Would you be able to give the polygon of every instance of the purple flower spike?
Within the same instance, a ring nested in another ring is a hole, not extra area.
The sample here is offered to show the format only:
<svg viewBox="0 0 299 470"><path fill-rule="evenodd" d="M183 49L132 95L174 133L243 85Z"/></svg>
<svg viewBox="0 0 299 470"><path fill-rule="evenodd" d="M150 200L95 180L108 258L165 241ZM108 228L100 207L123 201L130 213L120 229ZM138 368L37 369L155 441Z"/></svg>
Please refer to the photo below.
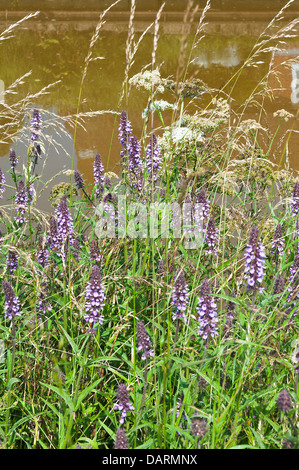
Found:
<svg viewBox="0 0 299 470"><path fill-rule="evenodd" d="M147 357L154 356L154 352L152 348L152 345L151 340L148 334L147 333L144 325L143 322L139 321L137 325L137 329L138 347L138 351L143 351L142 358L144 361Z"/></svg>
<svg viewBox="0 0 299 470"><path fill-rule="evenodd" d="M42 289L39 294L39 300L37 308L37 311L41 313L42 315L47 316L47 312L51 310L52 309L52 305L50 303L48 299L49 297L49 292L46 283L43 283L41 287L42 287Z"/></svg>
<svg viewBox="0 0 299 470"><path fill-rule="evenodd" d="M277 224L277 226L275 230L274 237L272 245L271 254L279 254L279 255L283 253L285 245L283 237L282 226L281 224Z"/></svg>
<svg viewBox="0 0 299 470"><path fill-rule="evenodd" d="M197 313L200 326L198 333L207 343L210 337L213 338L218 334L216 326L217 320L217 315L216 304L213 299L213 296L211 295L209 283L207 280L204 280L201 286L201 295L198 300Z"/></svg>
<svg viewBox="0 0 299 470"><path fill-rule="evenodd" d="M15 151L16 150L12 149L11 148L9 156L10 164L11 169L14 170L17 164L17 160Z"/></svg>
<svg viewBox="0 0 299 470"><path fill-rule="evenodd" d="M13 289L11 285L8 281L4 280L3 279L2 286L4 291L5 299L4 307L4 311L10 321L13 317L20 316L21 316L20 307L20 303L18 298L15 294Z"/></svg>
<svg viewBox="0 0 299 470"><path fill-rule="evenodd" d="M72 221L67 204L66 199L62 198L56 209L55 213L57 220L57 236L60 243L61 249L65 242L69 238L70 244L73 244L73 225Z"/></svg>
<svg viewBox="0 0 299 470"><path fill-rule="evenodd" d="M247 289L257 289L259 284L262 282L264 275L265 253L264 248L260 240L258 239L259 231L258 227L254 226L251 232L248 245L246 252L246 258L245 275L247 279Z"/></svg>
<svg viewBox="0 0 299 470"><path fill-rule="evenodd" d="M45 247L43 247L43 240L41 236L40 236L38 241L39 247L39 249L37 255L37 262L44 268L48 267L49 265L49 252L47 248Z"/></svg>
<svg viewBox="0 0 299 470"><path fill-rule="evenodd" d="M147 168L149 175L149 179L153 181L156 181L159 175L160 170L162 165L161 154L161 148L157 142L157 138L155 134L152 134L149 145L148 146L146 152L146 160Z"/></svg>
<svg viewBox="0 0 299 470"><path fill-rule="evenodd" d="M296 181L294 185L291 201L291 207L292 217L294 217L298 215L299 209L299 181Z"/></svg>
<svg viewBox="0 0 299 470"><path fill-rule="evenodd" d="M286 390L287 389L283 389L280 393L277 402L278 409L282 412L289 412L292 407L292 403L291 398L289 394Z"/></svg>
<svg viewBox="0 0 299 470"><path fill-rule="evenodd" d="M116 433L115 448L116 449L128 449L129 447L129 445L127 437L125 431L121 428L119 428Z"/></svg>
<svg viewBox="0 0 299 470"><path fill-rule="evenodd" d="M207 220L209 219L210 211L210 203L206 195L206 193L204 189L203 189L199 191L200 192L196 195L195 202L198 204L202 204L202 214L203 220Z"/></svg>
<svg viewBox="0 0 299 470"><path fill-rule="evenodd" d="M101 262L101 256L98 244L96 240L94 239L93 239L90 244L90 258L88 258L92 261Z"/></svg>
<svg viewBox="0 0 299 470"><path fill-rule="evenodd" d="M84 188L84 182L81 174L79 170L75 170L74 173L74 178L76 186L80 189Z"/></svg>
<svg viewBox="0 0 299 470"><path fill-rule="evenodd" d="M94 182L96 187L95 193L96 197L97 197L101 196L104 190L104 166L103 166L101 157L99 153L96 153L96 154L93 167L94 178Z"/></svg>
<svg viewBox="0 0 299 470"><path fill-rule="evenodd" d="M39 139L41 132L42 124L42 120L40 112L35 108L33 111L33 113L31 121L31 141L34 143L39 140Z"/></svg>
<svg viewBox="0 0 299 470"><path fill-rule="evenodd" d="M207 226L205 234L205 242L208 246L206 253L210 254L215 253L213 254L217 254L217 248L218 238L216 226L215 221L213 216L210 216Z"/></svg>
<svg viewBox="0 0 299 470"><path fill-rule="evenodd" d="M5 176L3 172L0 167L0 199L1 199L3 194L5 191L5 186L4 186L6 182Z"/></svg>
<svg viewBox="0 0 299 470"><path fill-rule="evenodd" d="M7 269L8 269L10 274L12 274L17 270L18 266L18 259L17 254L13 251L8 251L7 262Z"/></svg>
<svg viewBox="0 0 299 470"><path fill-rule="evenodd" d="M58 232L58 227L57 220L53 215L50 220L50 233L48 238L47 243L50 247L51 250L59 250L60 245L59 241Z"/></svg>
<svg viewBox="0 0 299 470"><path fill-rule="evenodd" d="M295 297L299 298L299 255L296 255L294 259L293 263L290 268L290 273L288 283L288 290L290 293L288 297L288 300L294 300Z"/></svg>
<svg viewBox="0 0 299 470"><path fill-rule="evenodd" d="M134 406L132 404L129 400L129 396L127 388L125 384L120 384L118 387L117 392L117 396L118 402L119 403L114 405L114 409L122 412L120 420L120 424L121 426L124 422L127 415L127 412L132 411L134 410Z"/></svg>
<svg viewBox="0 0 299 470"><path fill-rule="evenodd" d="M85 315L85 319L90 323L98 323L103 324L103 318L101 314L103 310L105 297L104 288L102 284L102 279L101 272L100 268L95 264L92 269L92 273L86 291L86 305L85 303L87 313Z"/></svg>
<svg viewBox="0 0 299 470"><path fill-rule="evenodd" d="M120 117L119 134L119 139L121 144L123 148L120 153L122 160L127 154L127 152L129 147L130 137L132 134L132 127L130 122L127 118L127 114L125 110L123 110Z"/></svg>
<svg viewBox="0 0 299 470"><path fill-rule="evenodd" d="M20 181L18 187L18 192L15 199L16 210L17 214L15 218L14 218L19 224L23 224L25 220L25 212L28 205L28 192L23 181Z"/></svg>
<svg viewBox="0 0 299 470"><path fill-rule="evenodd" d="M131 137L130 136L129 149L128 147L129 165L129 179L132 186L136 188L138 187L138 183L140 178L140 174L142 170L140 157L141 149L140 144L136 136L135 135Z"/></svg>
<svg viewBox="0 0 299 470"><path fill-rule="evenodd" d="M183 271L179 271L176 276L175 279L172 292L172 304L175 308L175 311L172 316L173 320L180 318L186 323L187 319L185 312L187 308L189 298L188 287L186 286L185 279Z"/></svg>

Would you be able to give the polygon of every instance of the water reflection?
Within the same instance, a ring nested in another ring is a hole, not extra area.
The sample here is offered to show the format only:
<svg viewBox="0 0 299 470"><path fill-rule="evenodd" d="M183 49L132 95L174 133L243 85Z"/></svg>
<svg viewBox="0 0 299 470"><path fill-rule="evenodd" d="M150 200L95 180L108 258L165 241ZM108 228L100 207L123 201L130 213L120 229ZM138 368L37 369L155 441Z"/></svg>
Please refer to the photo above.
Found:
<svg viewBox="0 0 299 470"><path fill-rule="evenodd" d="M86 20L84 12L79 14L77 21L68 21L62 16L44 16L16 31L16 35L3 44L0 59L0 104L3 99L2 90L23 74L32 69L31 77L18 89L18 96L7 95L7 104L11 105L15 100L34 92L55 80L61 81L48 95L41 96L35 104L47 110L55 105L57 114L62 116L76 112L82 69L96 21L95 15ZM189 69L190 76L196 76L213 88L219 89L230 79L247 57L258 36L268 23L268 19L255 13L245 12L233 16L228 12L209 16L205 36L194 53L193 62ZM119 14L110 16L95 47L94 56L104 56L105 60L91 62L84 85L82 112L100 109L117 110L122 82L124 78L127 17ZM259 81L268 73L270 63L273 71L268 78L276 100L265 102L270 130L276 131L272 116L276 110L283 108L292 113L296 113L299 100L299 65L295 61L290 68L284 67L285 59L296 58L299 48L298 42L293 40L284 51L265 58L258 68L245 70L233 91L233 98L237 106L244 102ZM118 122L112 113L85 120L85 129L78 128L75 145L75 163L86 179L92 181L92 162L96 152L100 153L107 170L118 172L120 147L117 137ZM180 46L182 13L168 11L162 18L157 54L157 63L161 65L161 75L165 77L176 74ZM58 171L70 162L73 149L70 143L74 130L67 126L68 137L62 135L56 136L64 150L57 152L49 142L47 150L48 161L52 163L52 170L46 168L44 179L51 177L54 168ZM147 103L146 93L133 90L129 97L129 111L135 134L140 137L142 130L142 113ZM143 66L150 63L153 40L153 28L141 42L130 76L140 71ZM156 14L152 11L151 16L144 14L137 17L134 31L144 31ZM5 170L8 166L8 155L11 142L0 145L1 167ZM299 163L294 155L297 143L293 137L289 143L290 161L295 169L299 169ZM249 107L243 119L256 118L255 109ZM25 152L26 142L22 141L19 146L20 151ZM274 76L280 71L280 85ZM196 105L202 105L199 98Z"/></svg>

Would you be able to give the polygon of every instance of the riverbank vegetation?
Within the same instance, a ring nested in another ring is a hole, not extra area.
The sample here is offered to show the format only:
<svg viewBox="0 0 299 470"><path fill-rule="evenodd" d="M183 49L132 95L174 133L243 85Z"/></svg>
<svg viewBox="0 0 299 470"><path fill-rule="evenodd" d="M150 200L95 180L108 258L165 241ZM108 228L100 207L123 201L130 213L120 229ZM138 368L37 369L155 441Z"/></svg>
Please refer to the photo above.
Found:
<svg viewBox="0 0 299 470"><path fill-rule="evenodd" d="M152 63L137 74L130 73L135 54L143 39L134 34L135 3L133 0L126 46L127 61L118 109L115 113L115 130L118 134L121 170L118 175L106 172L101 154L94 154L92 183L87 182L71 160L67 182L58 186L44 180L42 170L46 159L44 143L47 138L42 109L35 105L39 95L31 95L9 110L2 103L3 141L8 137L10 126L27 118L28 152L24 166L12 143L9 157L10 171L0 171L1 218L0 365L0 438L2 448L191 449L264 449L298 448L298 382L299 366L298 307L299 269L299 179L288 163L288 142L292 137L296 117L281 109L268 118L277 122L274 134L265 126L263 102L273 96L266 75L238 109L234 107L226 83L221 90L212 89L198 77L187 75L193 51L203 36L206 12L211 8L208 0L191 41L188 28L197 9L189 0L185 15L176 77L162 77L156 59L161 9L153 26ZM259 38L250 55L228 82L230 92L247 69L256 70L264 56L282 46L282 42L295 34L296 20L280 28L286 4ZM97 58L93 54L105 16L103 12L90 44L83 68L76 115L67 117L76 131L87 116L81 110L82 92L89 67ZM149 101L143 113L142 135L135 135L127 105L130 92L146 95ZM51 186L52 214L39 209L39 197L44 187ZM244 119L245 108L254 104L257 110L256 119ZM157 208L157 227L153 226L153 207ZM289 129L282 134L282 125L287 124Z"/></svg>

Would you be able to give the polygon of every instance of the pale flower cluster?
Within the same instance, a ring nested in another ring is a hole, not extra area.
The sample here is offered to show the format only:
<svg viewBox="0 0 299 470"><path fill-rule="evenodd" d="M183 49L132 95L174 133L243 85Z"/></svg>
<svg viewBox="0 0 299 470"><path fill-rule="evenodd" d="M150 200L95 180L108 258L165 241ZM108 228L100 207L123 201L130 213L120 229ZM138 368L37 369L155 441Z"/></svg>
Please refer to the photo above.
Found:
<svg viewBox="0 0 299 470"><path fill-rule="evenodd" d="M278 110L275 112L273 114L274 117L279 117L283 119L287 122L289 119L294 118L294 115L290 113L284 109L280 109L282 110Z"/></svg>
<svg viewBox="0 0 299 470"><path fill-rule="evenodd" d="M176 109L176 104L172 104L168 102L165 100L155 100L149 104L144 110L142 114L143 119L145 117L152 112L156 110L161 112L167 109Z"/></svg>
<svg viewBox="0 0 299 470"><path fill-rule="evenodd" d="M145 71L137 74L132 77L129 81L129 83L139 89L139 88L143 88L146 90L152 90L153 87L157 93L164 93L165 89L163 85L162 85L160 73L158 70L151 71L147 70Z"/></svg>

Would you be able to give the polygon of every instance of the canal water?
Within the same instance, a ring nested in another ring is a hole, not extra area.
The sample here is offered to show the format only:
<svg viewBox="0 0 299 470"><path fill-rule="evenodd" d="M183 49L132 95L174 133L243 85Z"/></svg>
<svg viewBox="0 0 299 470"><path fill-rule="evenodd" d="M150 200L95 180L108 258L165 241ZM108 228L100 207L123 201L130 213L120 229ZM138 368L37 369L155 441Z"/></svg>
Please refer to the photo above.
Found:
<svg viewBox="0 0 299 470"><path fill-rule="evenodd" d="M82 173L87 181L92 181L92 164L96 152L100 152L106 170L120 173L120 146L117 135L118 120L114 113L127 106L124 100L119 107L119 100L125 73L129 14L129 2L122 2L109 12L93 49L92 58L102 58L90 62L82 89L80 112L88 114L103 110L105 114L87 116L74 134L74 129L61 118L72 115L76 113L82 75L91 40L101 12L95 9L95 2L85 2L86 10L64 10L51 7L51 3L45 2L46 8L35 17L23 22L13 30L11 37L0 43L0 114L1 124L8 124L5 113L18 101L36 93L48 86L47 93L38 95L29 105L38 107L42 112L47 129L47 137L44 142L46 158L39 162L38 170L43 170L43 179L48 180L57 173L70 168L72 155L74 151L74 164ZM264 98L262 120L274 135L279 120L272 115L282 108L296 117L299 104L299 63L297 59L299 48L299 40L296 36L285 41L280 51L265 54L260 57L258 66L245 68L232 89L230 79L237 73L268 24L283 5L280 0L252 2L212 1L205 20L204 36L192 52L192 63L188 69L188 77L200 79L216 91L223 88L231 95L233 108L237 111L267 75L272 98ZM181 46L184 12L182 6L185 2L169 1L161 15L156 60L162 77L176 77ZM12 145L25 159L28 140L28 125L23 128L15 122L2 132L0 147L0 166L4 171L9 168L8 155ZM289 127L294 126L294 131L287 144L287 153L291 168L299 171L298 144L298 122L290 118L282 127L280 139L275 141L271 151L271 160L278 162L286 142ZM127 105L134 132L139 138L142 133L142 114L147 103L147 94L142 90L132 89L129 94ZM151 24L162 2L145 2L137 0L134 27L136 42ZM139 72L144 67L151 64L155 27L151 27L140 42L129 77ZM20 2L10 2L11 8L0 10L0 26L1 32L30 12L21 10ZM299 5L297 0L284 13L278 24L280 28L298 17ZM187 47L191 46L204 3L195 1L199 6L199 10L188 30ZM244 119L260 119L260 109L253 104L246 108ZM18 78L28 74L9 94L2 95ZM207 103L199 97L192 101L192 106L199 108ZM65 174L54 179L55 183L65 180ZM43 195L46 200L49 194L48 188ZM171 95L160 97L171 101ZM290 59L291 63L285 68L284 63ZM107 7L111 2L102 2Z"/></svg>

